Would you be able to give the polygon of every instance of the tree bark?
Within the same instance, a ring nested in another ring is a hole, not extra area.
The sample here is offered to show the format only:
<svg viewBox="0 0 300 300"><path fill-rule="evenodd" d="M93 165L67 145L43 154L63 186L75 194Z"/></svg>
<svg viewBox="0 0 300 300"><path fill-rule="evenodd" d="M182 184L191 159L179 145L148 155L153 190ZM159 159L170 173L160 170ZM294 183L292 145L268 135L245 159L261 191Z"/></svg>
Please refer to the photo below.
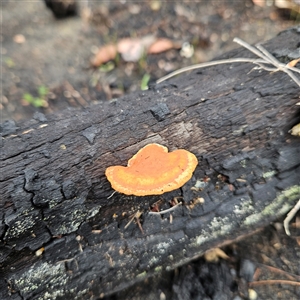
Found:
<svg viewBox="0 0 300 300"><path fill-rule="evenodd" d="M1 254L0 299L95 299L111 294L163 270L171 270L192 260L211 248L223 245L266 225L287 213L300 197L300 138L289 134L289 130L300 121L299 100L299 87L283 72L270 73L262 70L251 70L254 65L239 63L197 70L156 86L145 92L138 92L113 101L93 106L81 111L72 109L48 116L37 113L33 119L19 124L9 121L2 124L0 218ZM116 193L109 198L113 191L104 174L105 168L111 165L126 165L128 159L143 146L154 142L167 146L171 151L181 147L197 155L199 163L192 179L180 189L158 196L136 197ZM278 58L292 60L298 49L299 27L284 32L263 45ZM174 197L183 204L165 215L149 215L149 208L159 200L159 209L167 209ZM239 49L228 53L222 58L241 57L254 57L246 49ZM139 219L141 228L136 219L129 223L136 211L142 213Z"/></svg>

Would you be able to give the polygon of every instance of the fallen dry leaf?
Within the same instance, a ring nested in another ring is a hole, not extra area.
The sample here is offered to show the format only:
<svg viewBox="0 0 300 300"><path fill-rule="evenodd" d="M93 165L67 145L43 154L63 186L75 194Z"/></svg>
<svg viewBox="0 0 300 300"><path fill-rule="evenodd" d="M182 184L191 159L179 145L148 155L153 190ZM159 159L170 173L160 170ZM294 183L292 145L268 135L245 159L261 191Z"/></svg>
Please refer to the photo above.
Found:
<svg viewBox="0 0 300 300"><path fill-rule="evenodd" d="M300 136L300 123L296 125L289 131L290 134L296 136Z"/></svg>
<svg viewBox="0 0 300 300"><path fill-rule="evenodd" d="M290 10L291 12L296 14L296 16L299 15L300 11L300 4L298 0L275 0L274 3L275 7L278 7L276 8L281 9ZM298 18L297 16L296 18Z"/></svg>
<svg viewBox="0 0 300 300"><path fill-rule="evenodd" d="M124 60L128 62L135 62L139 60L143 54L144 52L144 47L140 40L136 39L126 38L127 39L123 39L118 42L118 51L121 55Z"/></svg>
<svg viewBox="0 0 300 300"><path fill-rule="evenodd" d="M300 58L293 60L288 63L288 66L291 67L295 67L300 60Z"/></svg>
<svg viewBox="0 0 300 300"><path fill-rule="evenodd" d="M152 43L147 52L149 54L156 54L164 52L174 48L178 49L181 48L181 45L170 40L165 38L160 38L158 39Z"/></svg>
<svg viewBox="0 0 300 300"><path fill-rule="evenodd" d="M155 37L151 35L150 35L140 38L126 38L122 39L118 42L117 49L118 51L121 55L124 60L128 62L134 62L138 61L147 50L151 44L155 41Z"/></svg>
<svg viewBox="0 0 300 300"><path fill-rule="evenodd" d="M98 52L91 61L92 66L98 67L107 62L115 58L116 54L119 53L124 61L129 62L136 62L140 60L144 53L151 54L155 54L163 52L172 49L181 49L181 43L177 42L164 38L156 38L152 35L148 35L141 38L124 38L120 40L117 44L109 44L105 46L99 48Z"/></svg>
<svg viewBox="0 0 300 300"><path fill-rule="evenodd" d="M266 5L266 1L264 0L253 0L251 1L255 4L253 5L256 5L260 7L264 7Z"/></svg>
<svg viewBox="0 0 300 300"><path fill-rule="evenodd" d="M207 262L218 262L219 258L226 259L228 259L229 258L225 252L219 248L214 248L205 252L204 257Z"/></svg>
<svg viewBox="0 0 300 300"><path fill-rule="evenodd" d="M150 7L153 11L157 11L161 8L162 4L163 3L159 0L153 0L151 1L150 2Z"/></svg>
<svg viewBox="0 0 300 300"><path fill-rule="evenodd" d="M114 44L109 44L102 47L100 47L97 53L91 61L91 65L94 67L98 67L107 62L114 59L116 57L117 53L117 46Z"/></svg>
<svg viewBox="0 0 300 300"><path fill-rule="evenodd" d="M21 34L18 34L14 36L13 39L15 43L21 44L25 42L26 40L25 36Z"/></svg>

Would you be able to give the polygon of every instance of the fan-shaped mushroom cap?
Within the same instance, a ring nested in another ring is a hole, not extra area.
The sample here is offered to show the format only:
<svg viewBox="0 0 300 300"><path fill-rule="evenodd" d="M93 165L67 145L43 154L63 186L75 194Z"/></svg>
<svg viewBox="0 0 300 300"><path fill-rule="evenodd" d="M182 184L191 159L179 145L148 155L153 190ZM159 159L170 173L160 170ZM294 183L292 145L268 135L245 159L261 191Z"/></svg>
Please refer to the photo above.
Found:
<svg viewBox="0 0 300 300"><path fill-rule="evenodd" d="M198 161L195 155L185 150L181 149L168 153L168 149L162 145L156 144L148 144L137 152L128 162L127 167L119 166L112 166L107 168L105 173L113 189L121 193L128 195L144 196L149 195L159 195L176 189L184 185L191 177L198 163Z"/></svg>

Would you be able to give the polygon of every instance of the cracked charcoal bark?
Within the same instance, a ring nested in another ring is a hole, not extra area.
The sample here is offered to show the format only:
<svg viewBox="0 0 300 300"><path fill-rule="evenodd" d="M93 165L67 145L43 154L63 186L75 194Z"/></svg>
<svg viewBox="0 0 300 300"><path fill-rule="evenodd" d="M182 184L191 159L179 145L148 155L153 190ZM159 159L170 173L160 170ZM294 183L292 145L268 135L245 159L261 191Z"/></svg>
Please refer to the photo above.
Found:
<svg viewBox="0 0 300 300"><path fill-rule="evenodd" d="M300 197L300 139L287 133L292 125L300 122L299 108L295 105L298 100L299 89L285 73L249 72L253 65L238 64L230 68L226 65L203 69L200 75L197 71L172 79L173 84L165 84L158 90L154 88L146 92L132 94L115 101L80 110L69 110L47 116L48 126L40 128L37 122L26 121L20 124L2 140L0 182L1 247L0 299L11 299L10 292L17 298L32 299L46 298L53 299L58 295L64 299L94 299L123 289L147 277L186 263L210 249L250 233L284 215ZM106 166L124 164L140 148L149 142L157 142L169 147L170 151L179 148L184 148L196 154L200 162L192 179L181 189L159 196L133 197L116 194L108 200L112 190L104 175ZM300 38L297 30L290 30L266 43L265 47L271 51L283 49L295 50L294 41ZM161 200L160 209L168 209L170 200L181 195L185 203L169 215L156 216L148 215L149 205ZM210 179L204 190L191 190L196 181L207 175ZM138 209L143 213L140 219L144 235L134 221L128 226L130 218ZM249 52L239 49L226 54L226 57L247 57ZM81 133L88 128L93 128L90 140ZM29 127L33 129L28 136L22 135L23 129ZM46 250L38 258L34 252L42 247ZM204 203L193 204L193 199L204 198Z"/></svg>

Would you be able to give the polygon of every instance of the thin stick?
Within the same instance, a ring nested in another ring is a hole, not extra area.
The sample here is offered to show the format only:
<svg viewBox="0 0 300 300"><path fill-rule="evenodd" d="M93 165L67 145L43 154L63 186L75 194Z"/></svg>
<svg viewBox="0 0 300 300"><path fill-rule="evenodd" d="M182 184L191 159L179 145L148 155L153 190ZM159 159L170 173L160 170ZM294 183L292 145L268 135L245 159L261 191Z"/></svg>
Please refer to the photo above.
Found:
<svg viewBox="0 0 300 300"><path fill-rule="evenodd" d="M300 198L299 201L297 203L287 215L287 216L284 221L285 222L283 222L286 234L290 236L289 225L289 223L291 220L295 215L300 208Z"/></svg>
<svg viewBox="0 0 300 300"><path fill-rule="evenodd" d="M143 235L144 233L144 232L141 224L139 218L136 218L136 221L140 230L142 233Z"/></svg>
<svg viewBox="0 0 300 300"><path fill-rule="evenodd" d="M156 212L149 212L150 215L159 215L164 214L170 212L174 210L180 205L183 203L180 202L178 203L172 207L168 209L162 211Z"/></svg>
<svg viewBox="0 0 300 300"><path fill-rule="evenodd" d="M300 282L285 280L260 280L262 281L257 281L249 282L249 286L253 286L266 285L283 284L293 285L300 286Z"/></svg>
<svg viewBox="0 0 300 300"><path fill-rule="evenodd" d="M296 279L300 280L300 275L295 275L297 274L290 273L281 269L260 263L256 264L262 268L268 269L270 271L274 273L282 274L289 278L291 280L296 280Z"/></svg>
<svg viewBox="0 0 300 300"><path fill-rule="evenodd" d="M142 214L142 211L141 213L138 209L137 212L131 217L130 221L126 224L124 228L126 229L132 222L135 218L136 220L138 225L142 233L144 234L144 232L140 223L139 219Z"/></svg>
<svg viewBox="0 0 300 300"><path fill-rule="evenodd" d="M139 211L139 209L137 212L133 214L130 220L125 226L124 228L126 229L132 222L135 218L137 214Z"/></svg>

